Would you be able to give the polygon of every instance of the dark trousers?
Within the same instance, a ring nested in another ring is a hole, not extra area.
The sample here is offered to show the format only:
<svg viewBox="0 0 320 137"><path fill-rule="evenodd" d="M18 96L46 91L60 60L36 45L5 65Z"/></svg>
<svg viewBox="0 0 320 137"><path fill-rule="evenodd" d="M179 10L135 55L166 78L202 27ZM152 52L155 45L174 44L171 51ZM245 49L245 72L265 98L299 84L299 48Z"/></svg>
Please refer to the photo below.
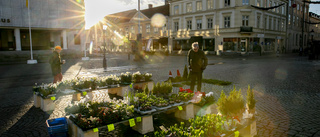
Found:
<svg viewBox="0 0 320 137"><path fill-rule="evenodd" d="M202 79L202 72L190 72L190 76L191 82L190 88L193 92L194 90L195 82L197 79L197 91L201 91Z"/></svg>
<svg viewBox="0 0 320 137"><path fill-rule="evenodd" d="M63 75L62 77L62 73L60 73L56 75L55 74L53 83L59 82L62 81Z"/></svg>

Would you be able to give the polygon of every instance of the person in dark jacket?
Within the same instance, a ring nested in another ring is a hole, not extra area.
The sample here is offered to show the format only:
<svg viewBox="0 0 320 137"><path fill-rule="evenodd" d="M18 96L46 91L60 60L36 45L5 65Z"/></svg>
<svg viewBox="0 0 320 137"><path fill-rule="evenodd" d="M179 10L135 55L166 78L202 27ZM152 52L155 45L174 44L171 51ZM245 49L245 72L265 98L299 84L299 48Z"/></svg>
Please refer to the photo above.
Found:
<svg viewBox="0 0 320 137"><path fill-rule="evenodd" d="M63 76L62 75L61 65L65 63L65 60L61 61L60 54L60 53L62 50L61 46L56 46L55 49L52 54L49 60L49 62L51 66L52 74L54 77L53 83L55 83L61 81Z"/></svg>
<svg viewBox="0 0 320 137"><path fill-rule="evenodd" d="M202 74L204 70L205 70L208 63L208 60L203 51L199 49L199 45L198 42L194 42L192 45L192 49L189 50L187 58L189 66L191 83L190 88L193 92L194 90L195 82L197 79L197 91L201 91L202 78Z"/></svg>

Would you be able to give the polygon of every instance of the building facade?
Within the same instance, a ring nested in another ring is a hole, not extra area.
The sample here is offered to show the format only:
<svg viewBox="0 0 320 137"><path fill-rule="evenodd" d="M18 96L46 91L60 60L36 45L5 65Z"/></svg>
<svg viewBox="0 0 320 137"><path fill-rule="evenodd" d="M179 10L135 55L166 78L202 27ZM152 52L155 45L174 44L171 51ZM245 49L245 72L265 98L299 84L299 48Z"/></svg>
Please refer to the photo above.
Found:
<svg viewBox="0 0 320 137"><path fill-rule="evenodd" d="M320 41L320 15L318 15L314 13L310 12L309 15L309 23L308 21L309 25L309 38L308 38L311 43L312 40L316 41Z"/></svg>
<svg viewBox="0 0 320 137"><path fill-rule="evenodd" d="M300 47L300 45L303 49L307 47L307 43L308 41L307 39L309 31L308 28L309 25L306 23L309 19L309 3L302 2L304 1L302 0L289 0L288 3L288 16L287 20L288 24L288 29L287 34L288 40L287 51L298 50ZM309 1L311 0L307 0Z"/></svg>
<svg viewBox="0 0 320 137"><path fill-rule="evenodd" d="M106 26L112 26L112 32L108 31L108 35L112 36L108 38L110 43L108 45L109 50L117 50L122 47L126 49L123 51L127 51L136 50L137 47L136 42L139 36L138 34L141 34L142 46L140 50L148 50L153 51L166 49L168 41L168 34L167 23L169 16L169 6L167 2L163 6L153 7L150 3L148 9L140 10L140 12L134 9L109 15L105 17L105 24L109 24ZM152 18L154 15L158 16L163 24L160 26L152 22ZM129 43L116 43L115 39L122 40L127 39Z"/></svg>
<svg viewBox="0 0 320 137"><path fill-rule="evenodd" d="M191 48L191 44L196 41L198 42L203 50L216 51L214 50L233 51L244 51L246 52L259 51L261 46L263 51L268 51L273 52L286 46L286 27L287 3L283 0L202 0L171 0L170 7L170 19L169 17L170 38L172 45L172 50L187 50ZM279 6L279 7L267 10L263 10L262 8L276 7L274 6Z"/></svg>
<svg viewBox="0 0 320 137"><path fill-rule="evenodd" d="M44 50L49 49L57 45L61 45L65 49L71 49L78 50L84 48L85 40L85 36L81 29L83 28L84 24L84 3L76 0L29 0L28 2L30 14L30 21L32 40L32 46L33 50ZM27 5L26 0L0 0L0 51L14 50L18 51L25 50L30 50L30 45L28 9Z"/></svg>

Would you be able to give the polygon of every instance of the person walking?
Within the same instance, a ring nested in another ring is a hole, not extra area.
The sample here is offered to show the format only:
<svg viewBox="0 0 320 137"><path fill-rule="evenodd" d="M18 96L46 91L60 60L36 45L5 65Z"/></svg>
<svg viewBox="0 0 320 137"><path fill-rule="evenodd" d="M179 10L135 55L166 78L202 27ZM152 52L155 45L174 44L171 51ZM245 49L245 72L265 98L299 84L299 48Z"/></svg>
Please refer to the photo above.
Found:
<svg viewBox="0 0 320 137"><path fill-rule="evenodd" d="M51 56L50 57L49 62L51 66L52 74L54 77L53 83L55 83L61 81L62 81L63 76L62 75L61 65L64 64L65 64L65 60L62 60L61 62L60 53L62 50L61 46L56 46Z"/></svg>
<svg viewBox="0 0 320 137"><path fill-rule="evenodd" d="M194 90L195 82L197 79L197 91L201 91L202 78L202 74L204 70L205 70L208 63L208 60L203 51L199 49L199 45L198 42L194 42L193 44L192 42L192 49L190 49L187 56L187 60L189 65L190 75L191 83L190 88L193 92Z"/></svg>

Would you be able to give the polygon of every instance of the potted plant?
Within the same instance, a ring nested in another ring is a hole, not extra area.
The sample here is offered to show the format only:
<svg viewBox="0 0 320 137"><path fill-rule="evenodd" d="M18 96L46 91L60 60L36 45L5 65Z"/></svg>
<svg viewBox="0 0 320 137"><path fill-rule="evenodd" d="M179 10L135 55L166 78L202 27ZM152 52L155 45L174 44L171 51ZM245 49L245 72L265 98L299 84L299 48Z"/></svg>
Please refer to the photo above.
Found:
<svg viewBox="0 0 320 137"><path fill-rule="evenodd" d="M143 77L141 73L139 71L134 73L133 72L132 79L133 77L133 82L136 83L137 83L141 82Z"/></svg>
<svg viewBox="0 0 320 137"><path fill-rule="evenodd" d="M254 95L253 91L250 87L249 85L248 87L246 99L246 107L249 113L254 115L255 113L255 108L256 100L254 99Z"/></svg>
<svg viewBox="0 0 320 137"><path fill-rule="evenodd" d="M120 77L121 81L121 84L128 85L132 82L132 74L129 72L125 72L127 73L121 73Z"/></svg>
<svg viewBox="0 0 320 137"><path fill-rule="evenodd" d="M144 79L147 83L147 81L151 81L152 74L150 73L146 73L142 76L144 76Z"/></svg>
<svg viewBox="0 0 320 137"><path fill-rule="evenodd" d="M237 119L240 123L241 118L242 120L243 113L245 109L243 97L240 90L238 91L234 88L230 93L228 97L225 95L223 91L222 91L219 99L217 102L217 108L219 112L220 113L225 116L230 117L233 119Z"/></svg>

